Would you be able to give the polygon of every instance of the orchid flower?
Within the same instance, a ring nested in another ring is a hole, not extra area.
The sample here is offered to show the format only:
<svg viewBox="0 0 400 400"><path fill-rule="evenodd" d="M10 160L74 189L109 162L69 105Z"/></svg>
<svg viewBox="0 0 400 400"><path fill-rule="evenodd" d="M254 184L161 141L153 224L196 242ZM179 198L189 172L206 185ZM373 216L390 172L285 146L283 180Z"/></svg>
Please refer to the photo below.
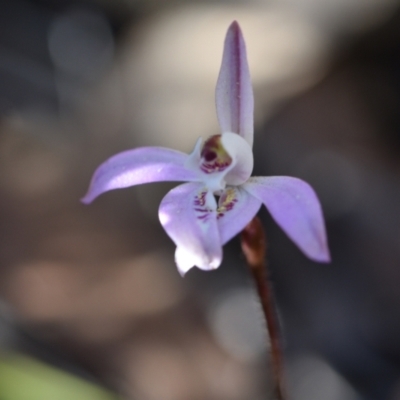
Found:
<svg viewBox="0 0 400 400"><path fill-rule="evenodd" d="M144 147L122 152L112 157L99 166L95 172L88 191L81 201L87 204L106 191L152 182L167 181L181 181L186 182L169 191L161 202L159 209L159 219L164 229L176 245L175 259L178 269L182 275L194 266L204 270L213 270L220 266L223 255L222 246L245 228L264 204L276 222L305 255L318 262L328 262L330 258L321 206L313 189L305 182L297 178L283 176L261 177L251 177L253 166L253 117L254 101L244 40L239 25L235 20L229 27L225 40L222 63L216 87L216 107L221 134L212 136L204 141L199 137L192 153L188 155L175 150L158 147Z"/></svg>

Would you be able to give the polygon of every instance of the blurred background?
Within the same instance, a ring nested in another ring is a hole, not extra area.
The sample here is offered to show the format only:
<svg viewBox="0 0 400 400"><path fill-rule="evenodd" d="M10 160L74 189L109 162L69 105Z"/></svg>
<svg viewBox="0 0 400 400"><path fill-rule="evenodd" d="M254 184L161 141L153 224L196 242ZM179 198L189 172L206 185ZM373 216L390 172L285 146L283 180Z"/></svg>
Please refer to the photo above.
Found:
<svg viewBox="0 0 400 400"><path fill-rule="evenodd" d="M147 400L207 400L272 399L263 319L237 238L224 247L224 264L215 272L190 271L182 280L173 263L174 246L157 221L158 204L172 184L154 184L107 193L88 207L79 202L97 165L116 152L142 145L159 145L190 152L197 138L219 133L214 104L214 89L220 64L225 31L234 18L239 21L245 36L256 101L255 175L290 175L305 179L315 188L323 204L333 262L325 266L308 261L275 225L265 210L260 212L269 240L269 263L283 332L288 390L292 400L400 400L400 0L192 0L0 0L0 396L1 400L122 399Z"/></svg>

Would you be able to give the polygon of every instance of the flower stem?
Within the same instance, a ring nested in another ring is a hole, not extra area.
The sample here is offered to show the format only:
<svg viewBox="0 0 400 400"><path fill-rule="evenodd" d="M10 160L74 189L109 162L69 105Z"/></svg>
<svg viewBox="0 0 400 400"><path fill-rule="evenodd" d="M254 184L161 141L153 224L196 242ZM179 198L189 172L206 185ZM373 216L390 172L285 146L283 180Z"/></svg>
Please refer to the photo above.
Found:
<svg viewBox="0 0 400 400"><path fill-rule="evenodd" d="M268 279L266 257L266 236L261 221L256 216L245 228L242 232L241 239L242 250L252 273L262 307L270 339L271 356L271 360L275 395L278 400L286 400L283 381L283 356L280 341L280 333L276 315L276 309L272 291Z"/></svg>

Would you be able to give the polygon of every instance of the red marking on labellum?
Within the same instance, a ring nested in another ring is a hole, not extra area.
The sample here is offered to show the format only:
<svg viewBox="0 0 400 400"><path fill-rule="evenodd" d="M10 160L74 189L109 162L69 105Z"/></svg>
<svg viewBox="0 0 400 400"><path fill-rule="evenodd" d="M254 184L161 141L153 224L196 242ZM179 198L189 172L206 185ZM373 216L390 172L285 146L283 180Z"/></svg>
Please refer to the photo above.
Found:
<svg viewBox="0 0 400 400"><path fill-rule="evenodd" d="M207 174L224 171L232 162L232 159L226 151L221 142L221 135L213 135L205 142L201 152L201 156L200 169Z"/></svg>
<svg viewBox="0 0 400 400"><path fill-rule="evenodd" d="M202 191L200 194L195 197L194 204L197 206L204 206L206 202L205 196L206 198L207 191Z"/></svg>
<svg viewBox="0 0 400 400"><path fill-rule="evenodd" d="M217 209L217 219L222 218L225 214L227 212L233 209L238 200L236 196L236 191L233 189L227 189L223 194L220 199L219 206Z"/></svg>
<svg viewBox="0 0 400 400"><path fill-rule="evenodd" d="M202 214L196 216L197 219L202 220L206 220L209 216L211 211L213 211L206 207L206 201L207 191L201 191L196 197L195 195L194 204L195 208L194 209L197 213L201 213Z"/></svg>
<svg viewBox="0 0 400 400"><path fill-rule="evenodd" d="M203 156L205 160L205 161L210 162L214 160L217 156L217 154L213 151L206 151Z"/></svg>

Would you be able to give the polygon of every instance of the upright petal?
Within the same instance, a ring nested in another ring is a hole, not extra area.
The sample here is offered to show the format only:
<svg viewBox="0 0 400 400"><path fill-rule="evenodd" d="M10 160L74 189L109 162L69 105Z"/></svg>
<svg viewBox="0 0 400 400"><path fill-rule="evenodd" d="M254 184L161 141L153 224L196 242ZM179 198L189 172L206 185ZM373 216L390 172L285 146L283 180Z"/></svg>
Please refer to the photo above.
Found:
<svg viewBox="0 0 400 400"><path fill-rule="evenodd" d="M259 210L262 203L260 200L250 194L240 187L228 187L222 194L219 200L217 212L217 219L222 245L226 243L236 235L243 230L246 225L252 220Z"/></svg>
<svg viewBox="0 0 400 400"><path fill-rule="evenodd" d="M305 182L299 179L291 177L254 177L241 187L263 202L276 222L302 251L311 259L321 262L329 262L330 258L323 216L320 204L314 190Z"/></svg>
<svg viewBox="0 0 400 400"><path fill-rule="evenodd" d="M229 27L225 40L222 63L216 87L216 104L218 119L222 133L227 132L232 132L241 135L249 144L252 148L253 141L254 117L254 101L249 70L247 60L245 43L238 23L235 20Z"/></svg>
<svg viewBox="0 0 400 400"><path fill-rule="evenodd" d="M172 149L153 147L144 147L122 152L110 158L98 167L94 174L88 191L81 201L87 204L91 202L101 194L109 190L123 188L146 183L162 181L195 181L199 179L196 173L187 169L184 165L189 155Z"/></svg>
<svg viewBox="0 0 400 400"><path fill-rule="evenodd" d="M216 201L212 193L200 183L188 183L179 186L173 189L165 196L160 205L159 212L159 218L162 225L167 233L177 246L176 257L177 266L182 275L195 265L204 270L209 270L216 269L220 264L222 260L222 247L217 222L216 210L217 206Z"/></svg>

